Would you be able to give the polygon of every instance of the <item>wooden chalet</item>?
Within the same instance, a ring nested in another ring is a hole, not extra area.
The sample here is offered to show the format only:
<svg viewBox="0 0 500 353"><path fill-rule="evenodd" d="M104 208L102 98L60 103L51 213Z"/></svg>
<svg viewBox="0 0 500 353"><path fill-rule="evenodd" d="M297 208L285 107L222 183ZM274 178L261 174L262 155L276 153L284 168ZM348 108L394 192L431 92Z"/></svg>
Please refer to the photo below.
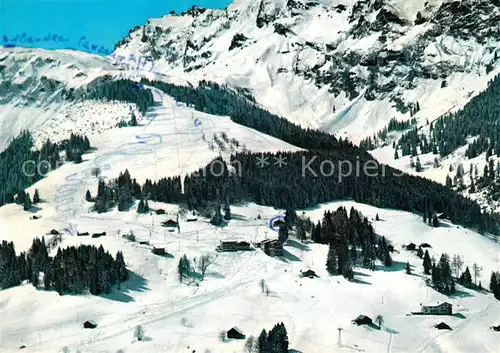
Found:
<svg viewBox="0 0 500 353"><path fill-rule="evenodd" d="M493 326L490 328L497 332L500 332L500 325L496 326Z"/></svg>
<svg viewBox="0 0 500 353"><path fill-rule="evenodd" d="M165 214L165 210L161 209L159 209L154 212L158 215L162 215Z"/></svg>
<svg viewBox="0 0 500 353"><path fill-rule="evenodd" d="M165 227L177 227L179 226L178 222L172 219L169 219L169 220L162 222L161 225Z"/></svg>
<svg viewBox="0 0 500 353"><path fill-rule="evenodd" d="M447 302L443 302L443 303L437 305L431 306L422 306L422 311L421 309L422 314L427 315L452 315L452 304L451 304Z"/></svg>
<svg viewBox="0 0 500 353"><path fill-rule="evenodd" d="M354 323L358 325L368 325L372 324L372 319L369 317L365 315L359 315L357 318L352 321Z"/></svg>
<svg viewBox="0 0 500 353"><path fill-rule="evenodd" d="M420 244L420 247L423 248L431 248L433 247L429 244L427 243L424 243Z"/></svg>
<svg viewBox="0 0 500 353"><path fill-rule="evenodd" d="M47 234L54 235L59 235L59 232L57 230L53 229Z"/></svg>
<svg viewBox="0 0 500 353"><path fill-rule="evenodd" d="M283 255L284 251L282 243L276 239L270 240L272 239L267 239L257 243L257 246L263 250L268 256L279 256Z"/></svg>
<svg viewBox="0 0 500 353"><path fill-rule="evenodd" d="M77 232L77 236L89 236L89 232L81 232L83 233Z"/></svg>
<svg viewBox="0 0 500 353"><path fill-rule="evenodd" d="M218 246L217 246L216 250L220 252L233 251L244 251L251 250L250 243L243 241L221 241L220 245Z"/></svg>
<svg viewBox="0 0 500 353"><path fill-rule="evenodd" d="M228 339L245 339L246 337L244 333L238 328L236 327L234 327L229 330L228 330L226 334Z"/></svg>

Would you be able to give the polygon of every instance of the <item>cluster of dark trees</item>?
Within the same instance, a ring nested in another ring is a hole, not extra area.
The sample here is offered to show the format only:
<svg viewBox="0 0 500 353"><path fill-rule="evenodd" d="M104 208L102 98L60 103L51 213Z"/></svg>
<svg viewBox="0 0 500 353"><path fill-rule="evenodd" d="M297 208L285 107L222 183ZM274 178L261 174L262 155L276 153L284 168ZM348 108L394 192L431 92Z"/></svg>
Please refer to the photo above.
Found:
<svg viewBox="0 0 500 353"><path fill-rule="evenodd" d="M344 207L340 207L334 212L325 212L321 223L319 222L311 227L311 238L315 243L329 244L329 250L327 255L326 266L327 270L330 275L342 275L350 281L354 280L354 273L353 269L359 262L363 267L375 270L375 262L377 258L381 260L385 266L389 267L393 264L388 245L384 237L380 237L376 235L370 222L358 211L351 207L349 215Z"/></svg>
<svg viewBox="0 0 500 353"><path fill-rule="evenodd" d="M467 158L473 158L489 150L500 156L500 121L498 118L500 115L500 107L497 102L500 98L500 74L490 81L487 89L483 92L472 99L464 108L457 112L446 115L438 119L430 125L430 134L429 138L415 129L403 135L398 144L402 149L402 154L407 155L411 154L414 156L418 154L417 147L420 147L421 153L433 152L442 156L447 156L458 148L467 145L467 137L477 137L476 141L470 144L466 152Z"/></svg>
<svg viewBox="0 0 500 353"><path fill-rule="evenodd" d="M198 110L212 114L230 116L234 122L260 131L309 151L279 153L279 156L286 158L287 166L280 168L271 165L277 154L269 153L262 154L238 153L232 156L231 162L237 170L236 175L230 171L226 163L219 158L216 167L217 173L211 173L210 168L215 161L184 179L184 195L180 191L180 179L171 179L163 186L151 191L151 198L167 202L186 202L189 209L207 208L207 204L222 204L228 199L230 203L250 201L279 208L305 208L324 202L348 198L379 207L392 208L421 213L431 210L435 213L446 213L452 222L498 234L498 216L482 213L478 204L437 183L418 177L405 175L388 166L378 164L367 151L348 142L323 132L302 128L257 106L252 98L214 83L201 81L198 87L178 86L164 82L142 79L141 83L157 87L176 99L185 103ZM256 164L261 156L272 162L264 168ZM369 165L369 174L363 171ZM223 173L218 173L222 163ZM349 164L352 170L349 174ZM126 194L125 200L130 200Z"/></svg>
<svg viewBox="0 0 500 353"><path fill-rule="evenodd" d="M71 134L70 138L57 143L52 143L49 138L43 144L40 149L34 149L33 136L27 131L23 131L19 136L13 139L5 150L0 153L0 206L9 203L17 202L26 206L31 203L24 190L41 179L52 170L56 169L62 162L61 152L65 152L67 160L79 163L82 161L81 157L83 153L90 149L90 144L87 137L74 134ZM33 200L35 204L38 201Z"/></svg>
<svg viewBox="0 0 500 353"><path fill-rule="evenodd" d="M137 209L139 213L144 213L149 211L149 204L146 208L147 199L169 203L179 203L184 199L181 190L181 177L163 178L155 182L147 179L142 187L136 180L131 178L129 171L125 169L125 172L121 173L118 178L107 183L101 178L98 183L98 189L96 197L93 200L89 191L87 191L86 196L87 201L94 201L94 209L99 213L107 212L108 210L117 205L119 211L128 211L134 203L136 199L142 201L143 205Z"/></svg>
<svg viewBox="0 0 500 353"><path fill-rule="evenodd" d="M420 247L418 256L423 258L423 263L424 273L428 275L431 274L431 281L433 288L441 293L449 295L455 293L455 281L452 275L452 273L449 256L445 253L442 254L438 263L432 260L427 249L424 254L423 251ZM469 270L467 266L466 271L470 275ZM466 282L460 283L464 285Z"/></svg>
<svg viewBox="0 0 500 353"><path fill-rule="evenodd" d="M68 293L76 294L88 292L94 295L102 293L110 293L112 286L128 279L128 274L122 252L118 251L116 258L104 250L102 245L98 248L86 245L74 246L64 249L59 248L55 257L50 257L44 237L34 239L31 247L27 253L23 252L17 257L13 242L3 241L0 245L0 288L4 289L19 285L25 280L29 281L33 286L47 290L55 290L61 295Z"/></svg>
<svg viewBox="0 0 500 353"><path fill-rule="evenodd" d="M278 323L267 333L265 329L263 329L257 340L256 349L257 353L288 353L288 347L289 343L286 328L283 323Z"/></svg>
<svg viewBox="0 0 500 353"><path fill-rule="evenodd" d="M86 99L100 99L122 101L128 102L136 104L138 110L143 114L151 107L154 105L153 95L150 90L138 87L136 82L126 79L115 80L112 76L106 75L95 80L88 86L86 94Z"/></svg>
<svg viewBox="0 0 500 353"><path fill-rule="evenodd" d="M496 299L500 300L500 272L496 271L491 273L490 282L490 287L489 285L490 290L493 294Z"/></svg>
<svg viewBox="0 0 500 353"><path fill-rule="evenodd" d="M387 126L383 129L377 132L373 137L369 137L364 139L360 142L360 147L368 150L372 150L378 147L381 142L385 141L389 132L396 131L402 131L410 129L412 126L417 124L416 118L413 118L409 121L399 121L395 118L391 118Z"/></svg>

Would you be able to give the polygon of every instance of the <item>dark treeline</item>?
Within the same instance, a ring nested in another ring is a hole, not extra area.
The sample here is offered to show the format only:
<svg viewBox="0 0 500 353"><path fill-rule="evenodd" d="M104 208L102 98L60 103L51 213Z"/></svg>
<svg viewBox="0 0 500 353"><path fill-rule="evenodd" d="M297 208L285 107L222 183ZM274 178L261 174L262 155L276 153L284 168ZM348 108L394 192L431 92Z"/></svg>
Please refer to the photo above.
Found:
<svg viewBox="0 0 500 353"><path fill-rule="evenodd" d="M59 248L55 257L49 257L47 247L43 237L34 239L31 247L27 253L22 252L19 256L16 256L13 242L3 241L0 245L0 289L4 289L19 285L25 280L29 281L33 286L47 290L55 290L61 295L68 293L75 294L89 292L94 295L111 292L112 286L124 281L128 278L128 271L125 265L123 255L119 250L115 258L108 252L104 251L102 244L99 248L87 245L74 246L64 249Z"/></svg>
<svg viewBox="0 0 500 353"><path fill-rule="evenodd" d="M475 97L458 112L446 115L431 123L430 128L430 136L426 136L415 129L403 135L399 142L403 155L407 155L411 154L414 156L418 154L417 146L420 148L420 153L438 153L442 156L447 156L459 147L467 145L467 137L477 137L476 141L470 144L466 152L467 158L473 158L489 150L500 156L500 106L498 103L500 99L500 74L490 81L487 89Z"/></svg>
<svg viewBox="0 0 500 353"><path fill-rule="evenodd" d="M395 118L391 118L391 119L386 127L378 132L373 137L369 137L364 139L360 142L360 147L368 150L372 150L378 147L380 143L386 140L389 132L396 131L402 131L410 129L412 126L417 124L416 118L413 118L409 121L399 121Z"/></svg>
<svg viewBox="0 0 500 353"><path fill-rule="evenodd" d="M163 178L155 182L147 179L142 187L137 183L136 179L132 179L128 170L120 174L118 178L107 183L100 179L98 185L98 189L96 197L93 200L88 190L87 195L87 201L95 201L94 208L99 214L107 211L117 205L119 211L128 211L136 199L140 200L138 212L143 214L149 210L149 205L146 209L147 200L159 201L169 203L178 203L184 200L181 190L181 181L180 177L168 178Z"/></svg>
<svg viewBox="0 0 500 353"><path fill-rule="evenodd" d="M62 162L61 152L65 152L67 160L79 163L82 161L82 154L91 148L88 137L71 134L70 138L58 143L52 143L48 138L39 150L33 149L33 140L32 136L28 131L24 131L17 137L12 140L4 151L0 153L0 206L7 203L17 202L21 204L26 202L26 196L25 189L43 178L49 171L57 168Z"/></svg>
<svg viewBox="0 0 500 353"><path fill-rule="evenodd" d="M257 130L296 146L311 150L322 149L337 149L352 153L356 152L370 156L367 152L359 149L346 140L338 140L330 134L310 129L304 129L290 122L259 107L251 100L238 93L218 84L201 80L197 88L180 86L158 81L152 81L142 78L141 83L153 86L160 89L178 101L185 103L200 111L215 115L229 116L234 122Z"/></svg>
<svg viewBox="0 0 500 353"><path fill-rule="evenodd" d="M233 163L242 163L241 177L232 176L224 163L225 173L221 176L217 176L210 172L209 167L201 168L197 175L193 173L184 180L184 195L180 195L179 182L170 178L169 187L175 190L168 195L167 190L158 190L152 197L167 199L184 199L190 208L200 208L211 202L223 204L228 200L232 203L238 201L250 201L279 208L305 208L324 202L348 198L379 207L385 207L417 212L446 213L453 222L467 226L476 226L481 231L497 232L496 223L491 215L482 214L478 204L441 185L422 178L406 175L398 176L399 172L387 166L377 165L375 173L372 167L369 175L363 172L363 165L368 162L372 165L377 163L366 150L322 132L302 128L257 106L249 99L220 85L202 81L198 87L183 87L161 82L142 79L142 83L157 87L178 100L184 102L200 111L218 115L228 115L235 122L258 130L292 144L309 150L308 152L280 153L287 161L286 167L261 168L256 165L258 155L238 153L232 156ZM316 158L309 166L319 176L313 176L307 168L303 176L303 157L308 163L311 159ZM347 162L354 167L361 164L361 173L347 173ZM339 183L338 161L343 161L344 176ZM326 176L322 173L320 167L322 162L326 163ZM329 160L335 164L334 171L330 174ZM275 155L266 153L272 163ZM142 191L140 196L135 198L146 197Z"/></svg>
<svg viewBox="0 0 500 353"><path fill-rule="evenodd" d="M105 76L92 82L87 89L87 99L101 99L123 101L137 104L136 105L138 110L143 114L151 107L154 105L153 95L150 90L138 87L136 82L126 79L113 80L112 76Z"/></svg>

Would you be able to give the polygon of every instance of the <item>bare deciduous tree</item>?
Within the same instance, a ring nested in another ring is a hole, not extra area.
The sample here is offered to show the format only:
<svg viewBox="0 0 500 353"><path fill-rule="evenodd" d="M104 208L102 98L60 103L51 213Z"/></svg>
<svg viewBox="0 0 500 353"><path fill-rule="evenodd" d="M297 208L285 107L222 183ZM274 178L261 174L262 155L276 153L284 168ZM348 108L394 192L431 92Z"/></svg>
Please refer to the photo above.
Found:
<svg viewBox="0 0 500 353"><path fill-rule="evenodd" d="M266 284L264 279L262 279L259 281L259 285L261 289L262 293L264 293L266 288Z"/></svg>
<svg viewBox="0 0 500 353"><path fill-rule="evenodd" d="M181 320L181 324L185 327L187 327L187 320L184 316Z"/></svg>
<svg viewBox="0 0 500 353"><path fill-rule="evenodd" d="M244 347L244 352L247 353L254 353L256 350L256 340L254 336L249 336L246 341Z"/></svg>
<svg viewBox="0 0 500 353"><path fill-rule="evenodd" d="M145 334L143 327L140 325L138 325L135 330L134 333L134 339L135 337L138 341L142 341L144 338L144 332Z"/></svg>
<svg viewBox="0 0 500 353"><path fill-rule="evenodd" d="M221 342L226 342L227 340L226 331L220 331L219 334L219 338Z"/></svg>
<svg viewBox="0 0 500 353"><path fill-rule="evenodd" d="M101 174L101 169L98 167L94 167L96 168L92 168L91 172L91 176L92 175L96 177L99 177Z"/></svg>
<svg viewBox="0 0 500 353"><path fill-rule="evenodd" d="M455 277L459 277L464 263L463 259L458 255L456 253L453 257L452 262L452 264L451 264L455 271Z"/></svg>
<svg viewBox="0 0 500 353"><path fill-rule="evenodd" d="M382 315L377 315L375 319L375 323L376 321L379 327L380 329L382 325L383 325L384 321L384 320Z"/></svg>
<svg viewBox="0 0 500 353"><path fill-rule="evenodd" d="M199 258L198 262L198 266L200 270L202 275L205 276L206 271L210 265L214 262L213 258L209 255L203 255Z"/></svg>

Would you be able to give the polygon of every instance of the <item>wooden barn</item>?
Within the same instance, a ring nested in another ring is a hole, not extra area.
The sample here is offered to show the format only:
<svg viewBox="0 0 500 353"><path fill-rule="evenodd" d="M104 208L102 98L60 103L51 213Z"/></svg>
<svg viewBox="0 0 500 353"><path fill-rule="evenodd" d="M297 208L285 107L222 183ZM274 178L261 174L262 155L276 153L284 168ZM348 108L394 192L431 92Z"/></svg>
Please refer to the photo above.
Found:
<svg viewBox="0 0 500 353"><path fill-rule="evenodd" d="M92 238L98 238L102 236L106 236L106 232L104 231L105 232L98 233L94 233L92 234Z"/></svg>
<svg viewBox="0 0 500 353"><path fill-rule="evenodd" d="M232 339L244 339L246 338L244 334L239 328L235 327L234 327L227 331L227 338Z"/></svg>
<svg viewBox="0 0 500 353"><path fill-rule="evenodd" d="M368 325L372 324L372 319L369 317L365 315L359 315L357 318L352 321L354 323L358 325Z"/></svg>
<svg viewBox="0 0 500 353"><path fill-rule="evenodd" d="M406 250L412 251L416 250L416 244L412 243L408 243L410 244L406 245Z"/></svg>
<svg viewBox="0 0 500 353"><path fill-rule="evenodd" d="M318 277L316 273L312 270L306 270L308 271L301 272L301 277L307 277L313 279L311 278Z"/></svg>
<svg viewBox="0 0 500 353"><path fill-rule="evenodd" d="M447 330L452 330L450 326L443 322L440 323L435 325L434 327L440 330L446 329Z"/></svg>
<svg viewBox="0 0 500 353"><path fill-rule="evenodd" d="M83 327L87 329L94 329L98 326L97 325L93 320L89 320L84 322Z"/></svg>
<svg viewBox="0 0 500 353"><path fill-rule="evenodd" d="M166 248L154 247L153 246L152 252L153 254L158 255L166 255L167 253L165 249Z"/></svg>

